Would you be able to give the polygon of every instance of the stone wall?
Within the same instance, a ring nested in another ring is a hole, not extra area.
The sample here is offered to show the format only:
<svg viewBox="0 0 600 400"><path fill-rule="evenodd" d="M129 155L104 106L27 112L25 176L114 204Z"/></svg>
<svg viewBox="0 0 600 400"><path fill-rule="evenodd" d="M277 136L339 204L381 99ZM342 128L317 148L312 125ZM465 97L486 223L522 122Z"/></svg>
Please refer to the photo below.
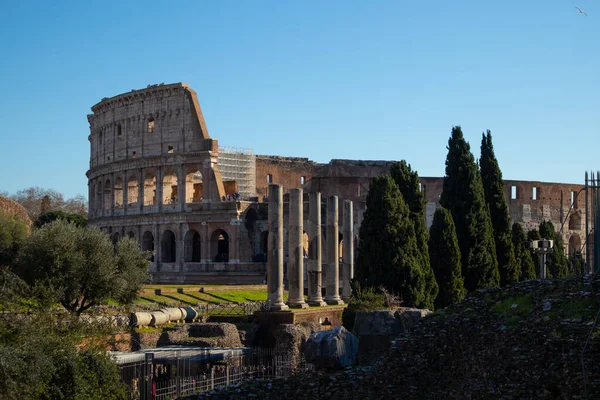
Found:
<svg viewBox="0 0 600 400"><path fill-rule="evenodd" d="M278 156L256 155L256 193L260 201L267 195L268 183L282 184L285 192L292 188L299 188L304 187L311 178L313 167L317 164L307 158L285 157Z"/></svg>

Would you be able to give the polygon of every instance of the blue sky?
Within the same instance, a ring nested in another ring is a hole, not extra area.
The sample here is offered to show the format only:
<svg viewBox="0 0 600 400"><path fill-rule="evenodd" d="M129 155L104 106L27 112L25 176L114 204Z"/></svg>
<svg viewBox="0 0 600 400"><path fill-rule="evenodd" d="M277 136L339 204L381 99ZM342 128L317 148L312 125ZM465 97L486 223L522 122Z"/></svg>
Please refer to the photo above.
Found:
<svg viewBox="0 0 600 400"><path fill-rule="evenodd" d="M69 197L86 193L89 152L87 115L91 106L104 98L157 83L187 82L197 92L210 133L221 145L254 149L255 153L307 157L322 163L333 158L407 160L423 176L443 176L447 142L452 126L460 124L477 158L483 130L490 129L504 178L579 183L586 169L598 169L600 114L600 3L592 0L540 0L491 2L434 0L428 1L338 1L160 1L104 1L4 2L0 7L3 23L0 27L0 189L12 193L32 185L55 189ZM575 5L588 12L589 18L577 13Z"/></svg>

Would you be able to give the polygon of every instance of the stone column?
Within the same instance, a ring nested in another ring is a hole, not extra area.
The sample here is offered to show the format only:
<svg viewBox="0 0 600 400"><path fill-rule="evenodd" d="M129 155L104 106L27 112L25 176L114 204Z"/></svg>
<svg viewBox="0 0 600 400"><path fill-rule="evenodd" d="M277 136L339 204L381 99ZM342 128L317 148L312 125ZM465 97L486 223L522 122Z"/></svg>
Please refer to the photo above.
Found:
<svg viewBox="0 0 600 400"><path fill-rule="evenodd" d="M180 212L185 210L186 198L187 194L186 193L186 177L185 168L183 164L178 168L177 175L178 173L178 182L177 180L178 186L177 191L178 201L177 208Z"/></svg>
<svg viewBox="0 0 600 400"><path fill-rule="evenodd" d="M352 292L350 284L354 273L354 235L353 212L353 202L350 200L344 200L343 219L343 254L342 281L343 285L342 292L342 299L347 302L350 298Z"/></svg>
<svg viewBox="0 0 600 400"><path fill-rule="evenodd" d="M162 253L160 231L158 223L153 225L154 245L154 252L155 250L154 259L154 270L155 272L160 270L161 261Z"/></svg>
<svg viewBox="0 0 600 400"><path fill-rule="evenodd" d="M284 255L283 248L283 191L281 185L273 184L269 184L269 191L268 216L269 231L268 244L268 261L267 265L268 271L267 281L268 299L270 303L270 311L276 311L287 310L288 308L283 301L283 259Z"/></svg>
<svg viewBox="0 0 600 400"><path fill-rule="evenodd" d="M327 304L323 301L321 292L322 286L322 266L321 209L321 192L309 193L309 227L308 231L309 239L309 256L307 268L308 276L308 304L314 306L324 306Z"/></svg>
<svg viewBox="0 0 600 400"><path fill-rule="evenodd" d="M328 260L326 278L326 294L325 301L330 305L339 305L343 303L339 295L339 230L338 225L339 221L338 208L338 196L329 196L327 200L327 213L326 217L327 221L326 231L327 237L327 254Z"/></svg>
<svg viewBox="0 0 600 400"><path fill-rule="evenodd" d="M156 171L156 183L155 187L156 191L155 193L156 199L156 206L159 213L162 209L163 203L163 172L161 167L159 166Z"/></svg>
<svg viewBox="0 0 600 400"><path fill-rule="evenodd" d="M288 251L289 255L288 262L288 269L289 291L288 306L295 308L307 308L308 306L304 300L304 269L303 246L303 189L294 188L290 190L289 215L288 238Z"/></svg>
<svg viewBox="0 0 600 400"><path fill-rule="evenodd" d="M126 215L128 210L128 196L129 198L128 189L128 176L128 171L127 169L124 173L123 186L123 215Z"/></svg>

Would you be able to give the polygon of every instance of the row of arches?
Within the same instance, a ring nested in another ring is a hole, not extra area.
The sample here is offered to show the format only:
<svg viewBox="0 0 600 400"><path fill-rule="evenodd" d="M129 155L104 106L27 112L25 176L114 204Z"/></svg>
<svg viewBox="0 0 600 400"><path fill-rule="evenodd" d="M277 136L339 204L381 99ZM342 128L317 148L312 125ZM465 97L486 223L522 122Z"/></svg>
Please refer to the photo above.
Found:
<svg viewBox="0 0 600 400"><path fill-rule="evenodd" d="M183 262L202 262L202 241L199 232L194 229L190 229L184 236L183 245ZM210 242L211 252L211 259L216 262L229 262L229 235L224 229L217 229L212 233ZM160 262L173 263L178 261L176 234L170 230L166 230L161 233L159 244L160 246ZM142 235L139 241L142 250L152 252L157 251L154 234L150 231L145 231ZM121 239L121 235L117 232L111 236L114 245ZM131 238L135 238L134 231L130 231L125 234ZM151 260L154 261L154 255Z"/></svg>
<svg viewBox="0 0 600 400"><path fill-rule="evenodd" d="M98 210L104 209L108 210L112 208L122 208L126 202L129 206L136 206L140 201L140 194L143 193L143 206L150 206L157 205L159 200L163 204L172 204L180 202L178 189L179 185L179 179L175 171L169 171L163 176L161 185L162 189L162 199L157 199L157 181L156 174L149 172L144 176L144 181L140 183L137 176L133 175L125 183L122 177L115 178L114 183L110 179L102 180L95 184L95 187L91 194L94 198L94 208ZM185 184L186 203L202 202L202 193L203 177L201 171L197 170L186 173ZM124 190L125 184L127 187L126 195Z"/></svg>

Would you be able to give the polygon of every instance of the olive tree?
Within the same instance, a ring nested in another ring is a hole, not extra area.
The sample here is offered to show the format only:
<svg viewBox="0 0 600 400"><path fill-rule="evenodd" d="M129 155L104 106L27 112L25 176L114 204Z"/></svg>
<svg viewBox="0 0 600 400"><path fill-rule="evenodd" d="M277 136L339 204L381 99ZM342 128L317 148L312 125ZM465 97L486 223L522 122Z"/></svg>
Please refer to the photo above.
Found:
<svg viewBox="0 0 600 400"><path fill-rule="evenodd" d="M63 220L56 220L33 232L25 243L16 271L31 286L41 286L69 311L78 315L90 307L106 303L110 298L127 305L134 300L148 277L149 252L142 252L133 239L125 238L114 246L108 235L95 228L83 228Z"/></svg>

